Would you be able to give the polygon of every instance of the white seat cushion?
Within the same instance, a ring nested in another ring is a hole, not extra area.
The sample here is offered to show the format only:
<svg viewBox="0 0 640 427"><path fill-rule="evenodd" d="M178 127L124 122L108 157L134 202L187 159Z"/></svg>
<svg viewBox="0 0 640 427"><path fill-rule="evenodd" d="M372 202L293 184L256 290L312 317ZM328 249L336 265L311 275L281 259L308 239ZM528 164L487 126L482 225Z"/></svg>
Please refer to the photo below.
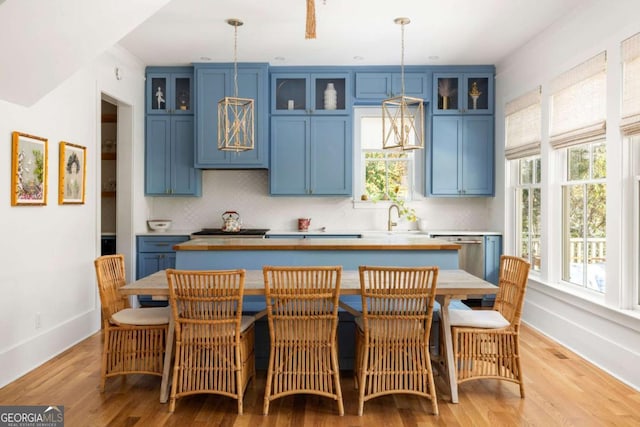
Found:
<svg viewBox="0 0 640 427"><path fill-rule="evenodd" d="M493 310L461 310L451 309L449 312L451 326L460 326L493 329L497 329L507 327L510 323L502 316L500 312Z"/></svg>
<svg viewBox="0 0 640 427"><path fill-rule="evenodd" d="M241 318L240 332L245 332L255 321L255 316L248 316L244 315Z"/></svg>
<svg viewBox="0 0 640 427"><path fill-rule="evenodd" d="M150 308L139 308L135 309L131 308L124 309L114 314L112 317L113 322L117 324L138 325L138 326L147 325L157 325L168 324L170 317L170 307L154 307Z"/></svg>

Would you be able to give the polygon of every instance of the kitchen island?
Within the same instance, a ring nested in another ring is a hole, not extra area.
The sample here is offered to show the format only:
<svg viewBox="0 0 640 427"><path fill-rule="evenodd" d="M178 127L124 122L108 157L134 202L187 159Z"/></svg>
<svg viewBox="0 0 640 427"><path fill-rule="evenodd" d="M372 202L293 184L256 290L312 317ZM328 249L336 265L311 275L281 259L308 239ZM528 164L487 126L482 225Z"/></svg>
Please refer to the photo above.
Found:
<svg viewBox="0 0 640 427"><path fill-rule="evenodd" d="M425 237L388 235L380 237L311 239L284 238L278 239L197 238L175 245L176 255L176 268L197 270L208 269L227 269L242 268L250 270L260 269L265 265L340 265L346 270L357 270L359 265L416 266L434 265L444 269L457 269L459 244Z"/></svg>
<svg viewBox="0 0 640 427"><path fill-rule="evenodd" d="M197 238L172 246L176 253L176 268L187 270L243 269L250 270L261 270L264 265L284 266L282 265L301 266L341 265L343 270L354 271L361 265L402 266L437 266L443 270L458 270L458 256L459 244L424 236L390 235L356 238L330 238L314 239L288 238L268 239L250 238L246 239L215 237ZM353 369L355 351L354 347L355 327L352 313L341 309L339 314L338 345L340 349L339 360L341 369ZM266 369L269 353L269 338L266 317L256 322L255 337L256 343L255 347L256 365L257 369ZM264 296L246 295L243 301L243 311L250 314L263 312L266 307ZM356 312L361 310L361 296L352 294L340 296L341 303L350 307Z"/></svg>

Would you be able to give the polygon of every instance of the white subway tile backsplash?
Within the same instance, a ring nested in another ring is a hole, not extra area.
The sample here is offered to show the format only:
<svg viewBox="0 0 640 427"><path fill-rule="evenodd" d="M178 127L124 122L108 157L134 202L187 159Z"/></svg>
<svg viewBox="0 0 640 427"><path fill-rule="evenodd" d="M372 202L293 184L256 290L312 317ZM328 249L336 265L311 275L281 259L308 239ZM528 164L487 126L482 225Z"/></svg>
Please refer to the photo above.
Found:
<svg viewBox="0 0 640 427"><path fill-rule="evenodd" d="M351 198L337 197L270 197L268 191L268 170L205 170L203 174L203 197L154 197L150 202L151 216L155 218L173 219L173 229L196 230L207 227L220 227L222 223L221 215L226 211L231 210L239 212L244 228L269 228L273 230L297 230L297 217L311 218L310 230L316 230L322 227L338 230L382 230L386 228L387 209L355 209ZM481 230L490 228L489 212L490 198L427 198L408 204L415 209L418 217L427 219L428 229ZM414 224L401 224L400 228L415 228Z"/></svg>

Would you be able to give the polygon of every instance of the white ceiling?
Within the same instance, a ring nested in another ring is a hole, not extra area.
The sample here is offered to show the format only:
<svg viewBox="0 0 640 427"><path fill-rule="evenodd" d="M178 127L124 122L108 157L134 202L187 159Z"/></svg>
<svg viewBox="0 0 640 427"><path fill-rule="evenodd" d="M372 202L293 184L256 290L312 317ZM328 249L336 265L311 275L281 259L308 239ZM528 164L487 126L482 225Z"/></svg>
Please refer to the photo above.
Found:
<svg viewBox="0 0 640 427"><path fill-rule="evenodd" d="M563 16L571 13L578 7L601 0L316 0L317 39L305 40L306 0L0 0L0 27L3 31L0 40L0 99L22 105L32 105L70 76L114 45L121 45L147 65L185 65L197 62L233 62L233 28L224 21L229 18L239 18L246 24L238 29L238 62L267 62L273 65L398 65L401 59L401 27L392 21L398 17L409 17L412 22L405 27L405 63L430 65L479 64L495 64Z"/></svg>
<svg viewBox="0 0 640 427"><path fill-rule="evenodd" d="M411 23L405 27L405 64L494 64L576 7L594 0L315 0L317 39L305 40L306 0L172 0L121 40L120 44L148 65L185 65L195 62L233 62L233 28L224 21L229 18L238 18L245 22L238 30L238 62L267 62L273 65L379 65L399 64L401 57L401 27L393 22L395 17L410 17Z"/></svg>

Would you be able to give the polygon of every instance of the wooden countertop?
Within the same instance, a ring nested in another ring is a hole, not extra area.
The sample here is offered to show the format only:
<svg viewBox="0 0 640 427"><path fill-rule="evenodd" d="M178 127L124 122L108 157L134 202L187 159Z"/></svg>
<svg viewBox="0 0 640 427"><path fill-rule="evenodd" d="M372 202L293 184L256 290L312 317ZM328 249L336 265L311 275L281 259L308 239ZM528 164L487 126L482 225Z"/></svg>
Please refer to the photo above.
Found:
<svg viewBox="0 0 640 427"><path fill-rule="evenodd" d="M455 298L464 298L468 295L477 294L497 294L498 287L463 270L447 270L439 269L436 291L436 295L446 295ZM167 296L169 292L165 269L121 287L119 291L124 295L140 295ZM343 270L341 276L340 295L360 295L359 272L354 270ZM264 295L263 270L246 270L245 286L244 295Z"/></svg>
<svg viewBox="0 0 640 427"><path fill-rule="evenodd" d="M287 250L302 251L381 251L390 250L421 251L430 250L434 251L445 250L459 250L461 245L443 240L423 237L403 236L389 236L387 237L341 238L306 239L295 238L269 239L249 239L212 237L195 239L174 245L173 249L177 251L283 251Z"/></svg>

